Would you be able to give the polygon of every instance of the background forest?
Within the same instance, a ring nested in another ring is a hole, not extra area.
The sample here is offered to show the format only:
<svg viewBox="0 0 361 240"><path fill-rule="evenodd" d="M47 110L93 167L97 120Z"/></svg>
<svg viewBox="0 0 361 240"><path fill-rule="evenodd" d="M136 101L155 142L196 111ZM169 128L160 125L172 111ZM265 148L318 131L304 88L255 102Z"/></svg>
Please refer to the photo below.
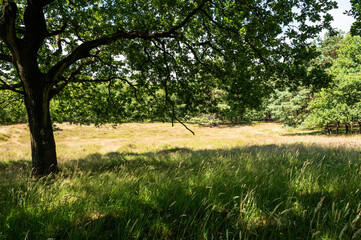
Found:
<svg viewBox="0 0 361 240"><path fill-rule="evenodd" d="M171 98L174 103L174 111L183 121L188 122L209 124L214 123L236 123L254 121L277 121L293 127L324 128L329 133L343 131L347 133L354 131L361 131L361 64L361 37L339 33L331 35L327 33L324 38L316 40L312 47L317 48L317 55L309 62L301 66L296 65L290 67L298 68L297 74L286 81L276 74L265 84L253 85L248 82L243 85L234 86L228 85L216 78L207 78L207 84L198 87L195 82L187 88L204 88L191 99L182 99L181 95L172 95ZM94 123L98 125L102 123L118 123L134 121L172 121L172 117L164 113L164 105L159 104L159 100L164 98L165 93L164 89L152 90L136 87L124 82L112 81L100 84L91 82L73 83L51 101L51 110L54 122L59 123L65 122L76 123ZM27 122L26 110L22 99L17 94L10 91L0 91L0 123L6 124Z"/></svg>

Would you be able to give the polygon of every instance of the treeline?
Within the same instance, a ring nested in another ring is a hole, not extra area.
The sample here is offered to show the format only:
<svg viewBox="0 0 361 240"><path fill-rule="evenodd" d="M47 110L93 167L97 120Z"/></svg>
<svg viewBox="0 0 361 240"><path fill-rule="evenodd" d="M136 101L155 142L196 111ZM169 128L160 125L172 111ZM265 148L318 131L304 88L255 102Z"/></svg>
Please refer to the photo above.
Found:
<svg viewBox="0 0 361 240"><path fill-rule="evenodd" d="M225 111L219 111L221 118L237 123L237 119L245 121L253 121L257 120L262 121L278 121L292 127L299 127L311 129L324 129L327 134L338 133L345 133L347 134L356 132L361 133L361 37L349 35L344 36L341 32L335 35L326 35L324 39L319 39L313 47L317 47L319 55L306 65L300 66L291 66L305 69L304 73L297 76L276 76L269 84L272 85L270 93L261 98L262 102L257 102L258 106L248 107L235 115L228 102L220 101L220 105ZM279 80L288 77L287 81ZM280 81L284 85L277 85Z"/></svg>
<svg viewBox="0 0 361 240"><path fill-rule="evenodd" d="M325 38L319 47L321 55L314 60L317 65L323 67L330 78L330 82L318 90L311 87L303 86L291 92L288 88L284 91L276 91L273 96L275 101L267 107L274 117L289 125L306 127L307 128L323 128L328 134L345 132L346 134L354 132L361 132L361 37L348 35L344 38L340 35Z"/></svg>
<svg viewBox="0 0 361 240"><path fill-rule="evenodd" d="M238 85L230 84L220 77L191 81L182 89L167 90L145 82L146 86L138 87L126 81L111 80L102 84L89 82L75 82L52 100L51 109L54 122L89 123L119 123L129 121L179 121L216 124L220 122L230 122L236 124L242 121L269 120L281 122L293 127L300 126L308 128L323 128L328 133L344 133L361 132L361 37L348 35L337 34L332 36L328 35L314 44L319 54L311 61L306 64L299 65L295 63L290 66L290 72L298 73L293 75L286 72L274 76L269 82L261 84L257 77L250 75L251 81L236 81ZM22 101L15 93L3 90L0 94L0 124L7 124L22 122L27 122L26 110Z"/></svg>

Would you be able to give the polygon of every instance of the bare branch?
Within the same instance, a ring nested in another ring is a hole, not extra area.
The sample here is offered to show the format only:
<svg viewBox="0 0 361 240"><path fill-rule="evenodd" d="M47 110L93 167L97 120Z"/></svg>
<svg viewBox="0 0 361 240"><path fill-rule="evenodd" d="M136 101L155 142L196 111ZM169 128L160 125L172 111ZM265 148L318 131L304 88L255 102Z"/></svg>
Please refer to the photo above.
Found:
<svg viewBox="0 0 361 240"><path fill-rule="evenodd" d="M195 135L194 131L193 131L189 128L188 128L186 124L185 124L175 115L173 115L174 119L175 119L181 124L189 131L194 135Z"/></svg>

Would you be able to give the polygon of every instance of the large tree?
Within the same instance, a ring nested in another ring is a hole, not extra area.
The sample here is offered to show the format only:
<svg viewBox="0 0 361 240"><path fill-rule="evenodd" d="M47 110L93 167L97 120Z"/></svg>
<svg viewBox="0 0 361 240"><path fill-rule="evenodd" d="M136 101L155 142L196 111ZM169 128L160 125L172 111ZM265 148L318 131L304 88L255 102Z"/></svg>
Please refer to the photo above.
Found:
<svg viewBox="0 0 361 240"><path fill-rule="evenodd" d="M185 105L193 106L200 95L207 95L207 79L217 79L226 90L233 86L230 90L235 91L238 86L252 86L242 89L251 97L253 88L264 85L265 81L274 71L286 69L289 63L300 63L310 57L312 48L307 47L309 40L325 27L329 27L331 16L325 13L337 5L332 1L318 0L191 0L143 0L139 1L121 0L96 0L92 1L78 0L3 0L0 21L0 89L13 91L23 96L30 126L33 170L34 174L46 174L57 170L56 150L49 107L50 100L71 86L82 87L81 83L100 83L109 82L109 90L115 81L123 82L135 89L142 87L149 90L149 94L164 98L164 107L160 111L169 112L175 117L175 104L183 101ZM202 90L204 94L197 94Z"/></svg>
<svg viewBox="0 0 361 240"><path fill-rule="evenodd" d="M333 59L333 64L329 70L330 74L334 76L330 86L321 90L312 100L310 104L310 110L311 112L306 122L309 127L325 127L330 132L332 124L338 129L342 123L346 128L346 132L347 134L354 123L358 125L361 132L361 80L360 76L361 72L361 67L360 63L361 59L361 37L357 36L347 35L336 52L337 58Z"/></svg>

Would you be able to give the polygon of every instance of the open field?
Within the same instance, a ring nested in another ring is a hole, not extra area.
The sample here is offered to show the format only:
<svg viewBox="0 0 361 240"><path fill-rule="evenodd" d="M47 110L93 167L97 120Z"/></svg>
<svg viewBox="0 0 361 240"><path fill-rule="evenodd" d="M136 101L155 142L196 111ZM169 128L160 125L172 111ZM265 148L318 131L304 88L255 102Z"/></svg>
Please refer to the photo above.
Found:
<svg viewBox="0 0 361 240"><path fill-rule="evenodd" d="M38 180L30 178L31 158L29 134L26 125L0 126L0 239L216 239L361 239L361 135L324 136L315 132L283 129L281 125L271 123L237 126L204 127L195 125L188 125L195 132L195 136L179 125L172 128L170 124L152 123L127 123L114 128L107 126L96 128L92 126L57 125L61 130L55 132L59 162L61 169L59 175Z"/></svg>

